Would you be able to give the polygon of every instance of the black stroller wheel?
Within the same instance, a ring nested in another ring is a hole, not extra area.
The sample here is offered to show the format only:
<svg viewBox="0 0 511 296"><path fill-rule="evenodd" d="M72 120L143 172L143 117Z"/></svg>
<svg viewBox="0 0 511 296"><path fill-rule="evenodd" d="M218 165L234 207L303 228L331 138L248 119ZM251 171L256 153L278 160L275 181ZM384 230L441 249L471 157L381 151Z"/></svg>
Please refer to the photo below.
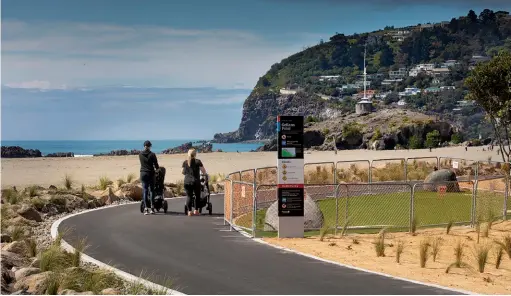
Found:
<svg viewBox="0 0 511 296"><path fill-rule="evenodd" d="M186 205L184 207L184 214L187 215L188 215L188 209Z"/></svg>
<svg viewBox="0 0 511 296"><path fill-rule="evenodd" d="M208 203L209 216L210 215L212 215L212 203Z"/></svg>
<svg viewBox="0 0 511 296"><path fill-rule="evenodd" d="M143 201L142 203L141 201L140 208L140 212L143 213L145 208L144 205Z"/></svg>
<svg viewBox="0 0 511 296"><path fill-rule="evenodd" d="M167 213L168 208L168 204L167 201L164 201L163 205L163 209L164 213Z"/></svg>

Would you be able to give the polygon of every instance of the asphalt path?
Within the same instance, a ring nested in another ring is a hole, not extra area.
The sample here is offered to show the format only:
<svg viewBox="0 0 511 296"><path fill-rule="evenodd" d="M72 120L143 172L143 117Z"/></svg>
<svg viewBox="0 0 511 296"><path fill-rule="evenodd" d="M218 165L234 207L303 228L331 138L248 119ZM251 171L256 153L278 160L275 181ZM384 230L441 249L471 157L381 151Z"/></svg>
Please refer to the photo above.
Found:
<svg viewBox="0 0 511 296"><path fill-rule="evenodd" d="M187 294L307 294L311 295L354 294L395 294L406 295L457 294L451 291L440 289L342 267L277 249L257 242L229 229L223 222L223 196L212 196L213 216L206 215L190 217L183 215L184 199L169 199L169 213L143 216L140 212L138 204L119 206L77 215L62 222L59 229L68 231L63 238L72 245L76 246L81 238L86 238L90 247L84 252L94 258L135 275L143 273L150 275L150 280L162 284L169 278L174 282L172 288Z"/></svg>

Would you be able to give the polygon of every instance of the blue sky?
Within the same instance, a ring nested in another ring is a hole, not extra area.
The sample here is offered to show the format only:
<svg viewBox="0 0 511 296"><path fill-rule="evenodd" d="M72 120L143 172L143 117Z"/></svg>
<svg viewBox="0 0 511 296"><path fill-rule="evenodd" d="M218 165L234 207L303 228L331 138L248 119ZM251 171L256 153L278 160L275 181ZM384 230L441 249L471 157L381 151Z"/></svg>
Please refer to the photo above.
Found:
<svg viewBox="0 0 511 296"><path fill-rule="evenodd" d="M511 1L488 0L483 6L480 1L418 1L390 0L345 1L335 0L260 0L176 1L154 0L146 1L124 0L2 0L2 140L87 139L136 139L211 138L214 133L234 130L238 127L243 102L258 79L273 64L308 45L316 44L322 38L326 40L336 32L348 34L375 30L388 25L403 26L413 24L449 20L453 17L466 14L470 8L478 13L484 8L511 11Z"/></svg>

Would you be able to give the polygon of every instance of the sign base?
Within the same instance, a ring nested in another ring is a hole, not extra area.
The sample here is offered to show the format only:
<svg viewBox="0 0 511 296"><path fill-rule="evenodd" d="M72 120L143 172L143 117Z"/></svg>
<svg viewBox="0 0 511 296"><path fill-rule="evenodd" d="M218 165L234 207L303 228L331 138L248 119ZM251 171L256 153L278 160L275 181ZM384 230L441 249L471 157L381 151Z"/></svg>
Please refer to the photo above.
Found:
<svg viewBox="0 0 511 296"><path fill-rule="evenodd" d="M304 238L304 216L289 216L287 217L279 217L278 238Z"/></svg>

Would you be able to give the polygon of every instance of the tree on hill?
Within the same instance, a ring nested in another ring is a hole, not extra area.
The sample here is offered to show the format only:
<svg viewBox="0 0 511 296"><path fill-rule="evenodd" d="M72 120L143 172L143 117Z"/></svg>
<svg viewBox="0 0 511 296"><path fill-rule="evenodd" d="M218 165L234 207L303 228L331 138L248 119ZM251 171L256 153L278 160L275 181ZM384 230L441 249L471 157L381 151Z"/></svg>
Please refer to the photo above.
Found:
<svg viewBox="0 0 511 296"><path fill-rule="evenodd" d="M425 144L426 148L435 148L439 146L440 140L440 134L438 130L434 130L434 131L427 133L426 138Z"/></svg>
<svg viewBox="0 0 511 296"><path fill-rule="evenodd" d="M509 164L511 152L511 52L502 51L490 61L478 65L471 72L465 82L469 90L468 99L474 101L484 109L489 120L492 124L497 142L500 148L503 161Z"/></svg>

